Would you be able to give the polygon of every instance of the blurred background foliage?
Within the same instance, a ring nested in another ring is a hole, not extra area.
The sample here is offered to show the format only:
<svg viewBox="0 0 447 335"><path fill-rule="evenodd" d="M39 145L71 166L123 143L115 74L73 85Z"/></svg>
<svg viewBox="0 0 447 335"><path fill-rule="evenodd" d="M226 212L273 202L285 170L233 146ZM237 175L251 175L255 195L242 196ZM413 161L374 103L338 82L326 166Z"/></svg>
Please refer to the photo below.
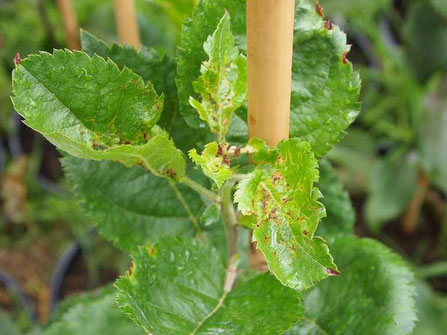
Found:
<svg viewBox="0 0 447 335"><path fill-rule="evenodd" d="M328 158L332 161L350 194L356 210L356 230L358 234L379 239L397 251L412 264L419 278L418 293L419 322L414 334L443 334L447 325L447 243L447 0L320 0L327 18L341 26L347 33L353 46L349 58L361 72L363 83L362 97L363 111L343 141L329 153ZM0 327L2 334L18 334L31 329L34 323L48 320L55 303L68 295L100 286L113 280L129 266L128 258L96 235L78 208L64 179L56 150L42 138L22 125L10 102L10 75L14 65L13 59L17 51L23 56L42 50L65 47L66 43L56 0L0 0L0 280L0 307ZM182 24L194 7L196 0L135 0L142 43L174 55ZM109 42L117 42L112 0L77 0L72 2L80 27ZM29 301L7 280L8 276L21 287ZM67 268L61 283L57 281L57 272Z"/></svg>

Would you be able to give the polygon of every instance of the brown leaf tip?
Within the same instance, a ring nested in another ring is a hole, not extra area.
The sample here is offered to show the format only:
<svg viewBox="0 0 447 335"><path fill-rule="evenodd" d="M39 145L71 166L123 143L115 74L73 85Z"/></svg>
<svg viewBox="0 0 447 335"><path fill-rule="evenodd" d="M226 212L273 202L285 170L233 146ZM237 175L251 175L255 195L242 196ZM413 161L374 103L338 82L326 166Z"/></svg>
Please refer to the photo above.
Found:
<svg viewBox="0 0 447 335"><path fill-rule="evenodd" d="M342 55L342 60L343 64L346 64L344 65L348 64L347 53L348 52L344 52Z"/></svg>
<svg viewBox="0 0 447 335"><path fill-rule="evenodd" d="M325 29L330 30L334 29L333 28L333 25L331 21L330 20L326 20L325 19L324 24Z"/></svg>
<svg viewBox="0 0 447 335"><path fill-rule="evenodd" d="M22 59L21 58L20 53L17 52L14 58L14 62L16 66L20 65L22 63Z"/></svg>
<svg viewBox="0 0 447 335"><path fill-rule="evenodd" d="M152 257L157 255L158 251L156 247L154 246L150 246L146 248L148 249L147 250L149 254L149 256L153 256Z"/></svg>
<svg viewBox="0 0 447 335"><path fill-rule="evenodd" d="M337 277L341 275L341 273L335 270L328 268L326 269L329 276L332 276Z"/></svg>
<svg viewBox="0 0 447 335"><path fill-rule="evenodd" d="M317 2L316 9L316 10L319 16L320 15L323 19L324 17L324 12L322 7L319 2L318 4Z"/></svg>

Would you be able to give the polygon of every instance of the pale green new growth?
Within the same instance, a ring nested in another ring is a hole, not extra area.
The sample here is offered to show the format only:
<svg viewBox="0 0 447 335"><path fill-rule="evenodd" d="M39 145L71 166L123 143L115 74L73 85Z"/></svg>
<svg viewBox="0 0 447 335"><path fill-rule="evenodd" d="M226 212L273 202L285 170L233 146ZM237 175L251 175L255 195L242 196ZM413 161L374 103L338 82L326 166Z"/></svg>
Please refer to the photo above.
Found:
<svg viewBox="0 0 447 335"><path fill-rule="evenodd" d="M232 114L246 102L247 96L247 62L245 57L239 53L238 49L235 45L234 38L231 31L231 24L229 15L226 12L213 35L208 38L204 45L204 49L209 57L209 59L203 63L200 70L201 74L197 81L193 83L194 90L201 95L201 102L190 96L190 103L198 112L201 119L207 123L213 133L217 134L218 142L222 144L225 143L225 137L228 131Z"/></svg>
<svg viewBox="0 0 447 335"><path fill-rule="evenodd" d="M325 21L316 10L317 0L296 0L293 56L291 113L290 122L290 137L297 137L310 143L317 157L321 157L343 138L345 129L354 121L360 110L358 100L360 93L360 81L359 74L353 70L348 53L350 48L347 44L346 35L334 24ZM202 41L213 32L220 17L227 11L231 17L232 29L236 43L240 50L245 53L246 43L246 0L201 0L195 10L192 20L185 23L181 41L178 50L178 73L177 84L179 91L181 109L190 125L198 128L198 122L195 111L185 103L189 96L195 96L190 78L196 78L200 73L200 66L206 57L202 49Z"/></svg>
<svg viewBox="0 0 447 335"><path fill-rule="evenodd" d="M271 159L273 154L261 151L253 155L254 162L262 165L240 182L235 197L240 211L245 215L251 215L257 217L257 223L254 232L254 237L258 243L258 247L265 255L269 268L283 284L296 289L302 290L310 287L320 280L332 275L338 275L338 270L323 239L313 236L319 222L325 215L324 207L317 201L321 196L320 192L314 185L318 180L318 163L314 157L309 143L291 139L280 143L273 153L276 159L271 165L267 164Z"/></svg>
<svg viewBox="0 0 447 335"><path fill-rule="evenodd" d="M120 292L117 299L120 308L149 333L156 335L203 335L207 334L250 335L264 335L281 334L301 319L303 313L299 293L285 287L272 276L268 274L261 274L248 281L240 283L232 290L227 286L232 274L225 271L224 263L216 251L198 240L187 240L170 237L161 239L156 245L142 248L132 254L133 264L132 273L121 278L115 283Z"/></svg>
<svg viewBox="0 0 447 335"><path fill-rule="evenodd" d="M198 155L196 149L190 150L189 155L194 162L201 167L205 175L212 179L216 183L217 187L220 187L233 175L234 171L230 166L226 164L225 159L223 153L219 152L219 147L222 152L222 146L221 148L215 141L206 145L201 155Z"/></svg>
<svg viewBox="0 0 447 335"><path fill-rule="evenodd" d="M95 56L90 58L86 53L57 50L53 54L43 53L29 57L18 64L13 73L13 102L16 109L25 119L26 124L43 135L57 147L77 157L98 160L116 160L127 166L140 165L157 175L179 178L184 176L186 164L184 158L169 139L167 134L154 126L159 119L163 103L163 96L158 96L151 84L145 85L142 79L125 67L121 72L112 61Z"/></svg>

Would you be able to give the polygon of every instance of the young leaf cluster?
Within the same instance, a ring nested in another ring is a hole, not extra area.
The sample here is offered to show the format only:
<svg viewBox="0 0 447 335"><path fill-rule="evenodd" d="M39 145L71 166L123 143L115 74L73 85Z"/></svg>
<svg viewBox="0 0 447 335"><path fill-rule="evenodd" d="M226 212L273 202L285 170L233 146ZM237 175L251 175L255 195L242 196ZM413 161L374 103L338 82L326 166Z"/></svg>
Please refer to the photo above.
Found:
<svg viewBox="0 0 447 335"><path fill-rule="evenodd" d="M138 52L128 47L109 46L88 33L82 33L83 53L57 49L53 54L41 53L17 62L13 75L13 103L28 125L67 154L62 163L83 209L102 235L130 253L133 260L130 270L116 282L118 307L136 324L149 334L266 334L301 333L311 326L326 327L334 333L346 333L346 329L363 325L364 311L374 309L386 299L393 298L382 313L375 313L374 321L383 334L404 334L410 331L414 322L412 275L400 259L378 243L356 238L352 235L353 215L349 199L327 161L320 181L319 160L341 137L358 112L359 78L346 58L346 36L335 26L326 24L315 0L299 0L296 5L291 128L291 138L270 149L260 138L233 144L229 139L233 120L244 116L247 99L247 74L245 52L245 0L203 0L197 6L191 20L186 21L177 57L177 67L170 57L144 47ZM101 305L103 313L90 313L97 333L108 331L107 317L119 321L108 294L84 303L87 311ZM265 259L270 273L256 273L245 268L249 247L238 236L247 228ZM78 323L87 316L78 307L68 310L47 330L79 329ZM336 303L324 305L324 301L336 301L341 293L345 299L361 294L363 309L350 308L342 318ZM316 234L320 222L327 214L324 206L342 221L322 232L330 244ZM196 135L197 130L186 127L182 116L192 128L201 125L210 130L205 144ZM134 332L134 323L123 322L120 326ZM333 245L337 253L335 260L329 251ZM301 291L312 289L303 299ZM323 197L320 189L327 190L327 198ZM402 296L402 306L396 296ZM339 322L326 321L339 318Z"/></svg>

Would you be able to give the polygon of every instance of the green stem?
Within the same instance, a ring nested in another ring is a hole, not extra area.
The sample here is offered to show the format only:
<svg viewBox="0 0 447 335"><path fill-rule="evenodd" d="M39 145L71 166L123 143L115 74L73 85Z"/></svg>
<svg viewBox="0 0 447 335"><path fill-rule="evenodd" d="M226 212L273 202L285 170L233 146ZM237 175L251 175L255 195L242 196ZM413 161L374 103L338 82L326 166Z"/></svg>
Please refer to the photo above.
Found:
<svg viewBox="0 0 447 335"><path fill-rule="evenodd" d="M198 183L197 183L188 177L186 176L180 181L201 195L209 199L214 202L218 203L220 200L219 196L215 193L207 189Z"/></svg>
<svg viewBox="0 0 447 335"><path fill-rule="evenodd" d="M421 277L426 278L434 277L439 276L443 276L447 275L447 261L441 261L443 262L439 262L424 266L418 268L417 272Z"/></svg>
<svg viewBox="0 0 447 335"><path fill-rule="evenodd" d="M220 192L221 200L220 204L221 206L222 217L224 222L226 233L228 253L229 263L234 258L237 253L238 233L238 222L236 214L234 208L232 198L232 190L235 182L227 182L222 188Z"/></svg>
<svg viewBox="0 0 447 335"><path fill-rule="evenodd" d="M169 183L171 187L174 191L177 197L182 204L186 211L196 230L198 234L202 234L202 230L198 221L182 194L173 181L169 180Z"/></svg>

